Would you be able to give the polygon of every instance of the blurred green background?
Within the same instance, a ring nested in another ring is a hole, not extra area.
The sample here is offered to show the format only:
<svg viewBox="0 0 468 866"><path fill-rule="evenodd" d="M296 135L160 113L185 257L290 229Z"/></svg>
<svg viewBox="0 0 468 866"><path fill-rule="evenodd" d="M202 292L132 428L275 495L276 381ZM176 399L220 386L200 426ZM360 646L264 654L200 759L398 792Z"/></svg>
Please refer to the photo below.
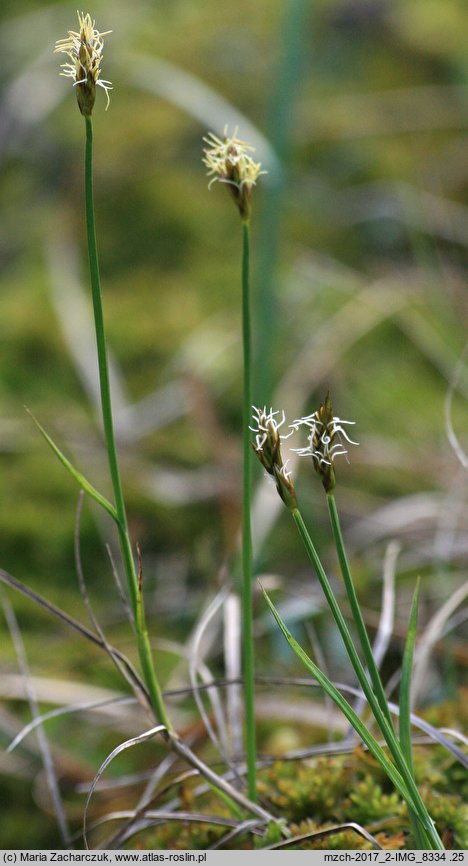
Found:
<svg viewBox="0 0 468 866"><path fill-rule="evenodd" d="M222 6L214 0L167 0L127 3L101 1L89 10L99 30L113 29L105 44L103 75L114 83L109 111L99 90L95 110L95 196L105 313L113 363L116 422L132 537L142 548L147 599L164 679L178 666L175 644L184 645L198 616L225 577L238 580L235 554L240 512L241 347L240 342L240 225L229 197L217 183L209 190L201 160L203 134L238 128L268 172L255 192L252 238L255 352L255 402L285 409L290 420L315 410L329 388L337 415L356 421L357 448L338 467L337 499L369 627L378 625L384 556L390 542L399 541L396 612L387 673L397 666L414 578L423 575L422 629L463 584L467 555L465 465L468 380L461 359L467 324L466 259L468 216L466 4L461 0L240 1ZM0 566L84 621L74 559L77 489L45 444L23 408L26 404L95 486L111 495L100 433L83 216L83 126L70 81L57 75L62 56L52 54L55 41L77 26L75 8L67 4L3 0L0 39L0 266L0 396ZM332 670L346 679L348 672L329 627L294 529L257 471L260 492L255 519L257 572L268 575L292 623L315 616L318 640ZM10 592L35 676L120 688L118 677L104 660L29 601ZM115 545L111 526L87 503L81 520L81 549L88 587L103 625L127 652L133 651L104 545ZM456 697L466 676L463 614L456 605L444 623L420 697L428 703ZM0 764L14 797L25 804L2 827L2 847L14 846L25 815L40 815L28 797L39 759L33 751ZM305 461L297 472L300 501L331 574L337 574L321 487ZM0 731L6 744L28 714L16 683L17 663L7 629L2 624L3 718ZM259 599L258 671L292 669ZM40 843L54 843L55 828L31 817L31 848L36 821ZM103 757L98 737L85 754L91 768ZM68 728L57 726L58 748L65 749ZM73 761L86 760L73 742ZM214 670L223 669L213 650Z"/></svg>

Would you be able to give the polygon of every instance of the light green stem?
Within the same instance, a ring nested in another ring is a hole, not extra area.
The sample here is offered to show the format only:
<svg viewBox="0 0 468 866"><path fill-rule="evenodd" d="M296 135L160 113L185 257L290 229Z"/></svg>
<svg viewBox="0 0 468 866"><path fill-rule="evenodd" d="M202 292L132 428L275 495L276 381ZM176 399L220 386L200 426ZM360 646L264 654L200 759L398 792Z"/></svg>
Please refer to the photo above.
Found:
<svg viewBox="0 0 468 866"><path fill-rule="evenodd" d="M332 529L341 570L353 618L359 637L373 687L381 709L391 727L395 730L380 675L376 664L356 593L347 557L334 495L327 493L327 501ZM400 735L400 747L409 770L414 779L414 771L411 752L411 740L409 735L409 746ZM415 837L420 845L422 844L421 831L417 815L410 808L410 816ZM401 722L405 717L405 713L400 710L400 730ZM408 713L408 732L410 727Z"/></svg>
<svg viewBox="0 0 468 866"><path fill-rule="evenodd" d="M120 476L113 424L106 340L102 303L95 225L93 191L93 128L91 116L85 116L86 132L85 161L85 201L87 240L99 371L102 415L109 466L115 501L119 539L130 599L135 621L135 627L140 661L154 711L159 721L170 730L172 729L169 721L154 667L145 619L143 597L135 569L128 529L127 517Z"/></svg>
<svg viewBox="0 0 468 866"><path fill-rule="evenodd" d="M243 487L242 510L242 559L243 581L242 588L243 626L243 663L244 685L246 753L248 794L251 801L256 802L256 739L255 716L255 695L253 634L252 549L251 526L251 491L252 459L251 436L249 428L252 409L252 361L251 338L250 287L250 230L248 221L242 221L243 236L242 271L242 323L243 345Z"/></svg>
<svg viewBox="0 0 468 866"><path fill-rule="evenodd" d="M352 614L374 690L381 709L391 727L394 727L381 679L374 657L372 649L357 597L345 550L337 508L333 494L327 494L327 500L331 524L342 575Z"/></svg>
<svg viewBox="0 0 468 866"><path fill-rule="evenodd" d="M413 776L415 779L411 733L411 680L413 665L413 657L417 631L417 616L419 596L420 578L418 578L413 598L409 620L402 665L400 688L399 737L402 751ZM420 831L419 823L415 814L410 814L416 849L424 849L424 838Z"/></svg>
<svg viewBox="0 0 468 866"><path fill-rule="evenodd" d="M277 55L278 59L278 68L271 82L266 135L273 151L278 158L269 165L269 183L263 188L258 241L258 265L255 269L256 283L254 310L256 325L254 384L264 403L270 403L275 381L276 366L272 359L280 357L278 338L280 327L276 280L282 239L282 225L285 215L285 202L288 192L288 184L291 143L294 138L295 122L295 108L300 92L300 84L307 53L307 46L311 31L310 26L317 15L317 10L309 0L285 0L282 5L282 17L279 22Z"/></svg>
<svg viewBox="0 0 468 866"><path fill-rule="evenodd" d="M409 806L411 810L411 800L417 805L417 816L423 833L427 841L427 848L433 850L445 850L433 822L423 802L411 771L406 762L392 724L389 723L370 684L337 601L299 510L297 507L291 512L309 556L314 567L326 599L344 642L348 655L362 689L406 786L411 796Z"/></svg>

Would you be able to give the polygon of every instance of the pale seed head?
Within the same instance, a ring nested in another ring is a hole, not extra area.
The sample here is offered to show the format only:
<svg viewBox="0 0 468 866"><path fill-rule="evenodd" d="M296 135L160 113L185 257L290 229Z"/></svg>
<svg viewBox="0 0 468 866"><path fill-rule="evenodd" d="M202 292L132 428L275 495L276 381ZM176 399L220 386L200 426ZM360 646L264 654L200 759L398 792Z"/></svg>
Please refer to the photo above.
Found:
<svg viewBox="0 0 468 866"><path fill-rule="evenodd" d="M309 430L307 447L293 450L297 452L299 456L312 457L315 470L321 478L324 487L327 493L332 493L336 485L336 478L333 464L337 456L347 455L347 450L344 444L344 440L348 443L354 445L359 444L350 438L343 425L355 424L355 422L342 420L334 415L329 394L328 393L322 405L311 415L295 420L290 426L294 432L302 426L306 426Z"/></svg>
<svg viewBox="0 0 468 866"><path fill-rule="evenodd" d="M208 169L208 174L213 176L209 186L216 181L227 184L234 200L238 207L242 220L246 222L250 219L251 196L252 190L259 176L268 173L261 169L261 164L254 161L250 155L256 149L237 137L237 127L232 136L228 136L227 125L224 130L224 135L222 139L212 133L202 140L209 146L204 151L203 162Z"/></svg>
<svg viewBox="0 0 468 866"><path fill-rule="evenodd" d="M256 426L249 427L255 435L255 442L251 444L257 456L269 475L275 479L277 491L286 506L291 510L297 509L297 503L294 485L291 474L287 467L287 462L283 462L281 451L281 440L289 437L280 434L279 430L285 422L285 416L283 411L279 420L277 417L280 411L273 411L271 407L268 413L266 407L259 409L253 406L254 412L253 419Z"/></svg>
<svg viewBox="0 0 468 866"><path fill-rule="evenodd" d="M103 46L103 36L108 35L112 30L101 33L95 29L95 21L91 19L90 15L78 12L79 32L69 31L67 37L56 41L55 53L65 53L69 58L71 62L62 64L60 74L73 80L81 113L86 116L91 116L95 100L96 85L101 87L105 90L107 99L107 108L109 104L109 92L112 88L111 82L100 78Z"/></svg>

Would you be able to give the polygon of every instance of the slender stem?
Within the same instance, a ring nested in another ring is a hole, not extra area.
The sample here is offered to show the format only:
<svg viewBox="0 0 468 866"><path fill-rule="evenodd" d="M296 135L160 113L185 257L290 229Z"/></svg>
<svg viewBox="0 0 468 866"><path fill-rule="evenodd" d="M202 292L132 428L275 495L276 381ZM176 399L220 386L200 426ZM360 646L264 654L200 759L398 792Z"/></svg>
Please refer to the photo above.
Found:
<svg viewBox="0 0 468 866"><path fill-rule="evenodd" d="M374 690L381 709L391 727L395 730L379 671L376 664L356 593L345 549L338 512L333 494L327 494L327 498L330 520L343 579L354 620ZM400 731L402 726L402 722L407 716L408 722L407 734L409 739L407 743L400 734L400 747L409 770L414 779L414 770L412 761L409 715L409 709L407 713L400 711ZM421 848L422 841L421 832L418 820L418 815L410 808L410 817L416 839Z"/></svg>
<svg viewBox="0 0 468 866"><path fill-rule="evenodd" d="M277 269L282 240L281 230L285 214L284 201L287 193L291 144L294 136L295 107L300 91L300 84L307 54L307 41L311 31L309 25L317 16L316 5L304 0L288 0L282 4L283 9L278 32L278 65L269 89L270 93L266 134L277 160L269 160L269 183L263 188L258 241L258 265L255 269L256 285L254 311L256 315L255 366L255 378L256 392L262 395L262 402L269 404L273 390L276 370L272 359L281 355L278 350L279 314L276 280Z"/></svg>
<svg viewBox="0 0 468 866"><path fill-rule="evenodd" d="M382 682L375 660L365 624L362 616L346 554L335 500L333 494L327 494L327 500L331 524L341 570L352 614L366 662L373 687L381 709L390 725L394 727Z"/></svg>
<svg viewBox="0 0 468 866"><path fill-rule="evenodd" d="M414 778L415 776L411 735L411 680L413 665L413 659L417 628L417 616L419 596L420 578L418 578L413 598L410 614L402 664L402 672L400 686L399 740L403 754ZM424 849L424 839L421 834L417 816L412 811L410 815L416 849Z"/></svg>
<svg viewBox="0 0 468 866"><path fill-rule="evenodd" d="M127 517L120 476L113 422L106 339L102 303L95 225L93 190L93 128L91 116L85 116L86 134L85 159L85 203L88 250L100 383L102 416L109 466L115 501L119 539L131 604L135 620L135 625L140 661L155 713L162 724L171 729L161 692L154 668L149 639L146 627L142 592L137 578L128 529Z"/></svg>
<svg viewBox="0 0 468 866"><path fill-rule="evenodd" d="M91 116L85 116L86 130L85 169L85 186L86 226L94 318L97 347L101 394L101 403L103 422L111 477L118 519L123 528L127 529L127 521L119 470L113 425L106 342L100 283L100 276L95 228L93 182L93 131L92 120ZM132 603L134 608L136 601L136 584L131 590Z"/></svg>
<svg viewBox="0 0 468 866"><path fill-rule="evenodd" d="M372 689L333 591L311 539L299 509L297 508L291 512L309 556L315 569L325 596L341 635L351 662L362 689L407 788L418 808L418 819L430 849L445 850L438 835L433 822L423 802L411 771L408 767L395 733L393 724L389 724Z"/></svg>
<svg viewBox="0 0 468 866"><path fill-rule="evenodd" d="M242 323L243 345L243 488L242 511L242 558L243 580L242 602L243 608L243 652L247 779L249 798L256 803L256 749L254 660L253 637L252 550L251 525L251 494L252 452L249 427L252 407L252 371L250 293L250 231L248 221L243 221L242 284Z"/></svg>
<svg viewBox="0 0 468 866"><path fill-rule="evenodd" d="M400 688L399 736L402 750L414 776L414 769L411 734L411 679L413 667L413 660L417 629L417 620L420 585L420 577L418 577L412 601L404 650Z"/></svg>

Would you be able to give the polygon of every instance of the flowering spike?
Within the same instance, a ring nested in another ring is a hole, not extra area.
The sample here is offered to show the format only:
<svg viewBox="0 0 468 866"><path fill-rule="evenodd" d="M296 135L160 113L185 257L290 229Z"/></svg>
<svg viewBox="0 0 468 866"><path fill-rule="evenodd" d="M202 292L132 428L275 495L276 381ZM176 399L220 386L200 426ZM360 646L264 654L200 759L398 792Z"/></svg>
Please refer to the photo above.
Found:
<svg viewBox="0 0 468 866"><path fill-rule="evenodd" d="M291 510L297 509L297 503L295 490L290 471L287 468L287 462L283 463L281 452L281 440L289 437L292 434L282 435L278 431L285 422L284 412L280 413L282 417L278 420L279 411L274 411L271 407L268 413L266 407L259 409L253 406L254 412L253 419L256 426L249 427L255 435L255 441L252 445L258 458L268 473L275 479L277 491L286 506Z"/></svg>
<svg viewBox="0 0 468 866"><path fill-rule="evenodd" d="M254 162L249 152L254 152L256 148L237 138L237 126L235 129L233 135L229 138L227 125L224 130L223 140L211 132L203 141L209 146L204 151L203 162L208 169L208 175L213 175L209 188L216 181L227 184L241 215L241 219L245 222L249 222L251 206L251 193L258 177L268 172L261 170L261 164Z"/></svg>
<svg viewBox="0 0 468 866"><path fill-rule="evenodd" d="M105 90L107 99L106 110L110 102L109 91L113 89L110 81L100 78L100 70L103 47L103 37L113 31L108 31L101 33L95 29L95 21L87 14L77 12L79 25L79 32L69 31L68 36L56 41L55 53L64 53L70 58L71 62L62 64L60 74L73 80L76 91L79 108L81 113L86 116L91 116L95 100L96 84Z"/></svg>
<svg viewBox="0 0 468 866"><path fill-rule="evenodd" d="M334 416L329 393L327 393L326 398L317 411L308 416L296 420L290 426L293 431L297 431L301 425L309 428L308 446L304 448L294 449L300 456L308 456L312 457L315 469L321 478L324 487L327 494L332 493L336 485L336 478L333 463L337 456L346 455L348 450L344 447L342 436L350 444L355 445L359 444L351 439L342 425L352 424L356 422L346 421Z"/></svg>

